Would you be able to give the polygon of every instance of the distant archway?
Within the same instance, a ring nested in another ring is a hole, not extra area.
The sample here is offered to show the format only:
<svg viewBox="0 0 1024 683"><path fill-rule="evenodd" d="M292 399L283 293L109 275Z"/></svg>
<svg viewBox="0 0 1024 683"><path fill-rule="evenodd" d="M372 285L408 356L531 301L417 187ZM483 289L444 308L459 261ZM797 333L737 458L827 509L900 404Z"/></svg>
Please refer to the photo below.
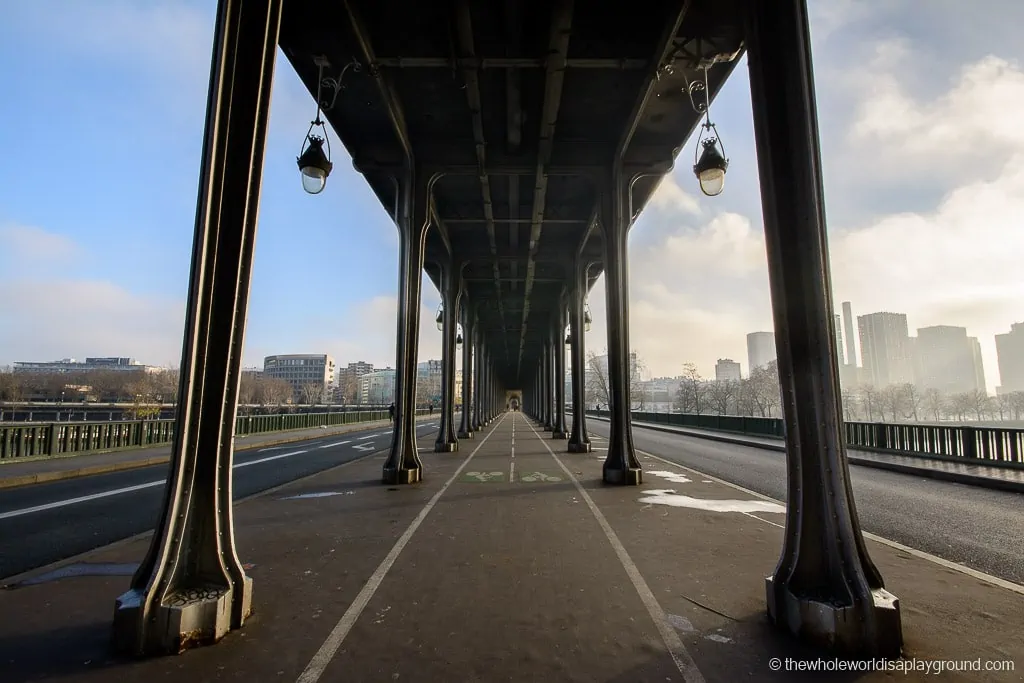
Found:
<svg viewBox="0 0 1024 683"><path fill-rule="evenodd" d="M508 390L504 393L506 394L506 410L513 411L519 411L522 406L522 390Z"/></svg>

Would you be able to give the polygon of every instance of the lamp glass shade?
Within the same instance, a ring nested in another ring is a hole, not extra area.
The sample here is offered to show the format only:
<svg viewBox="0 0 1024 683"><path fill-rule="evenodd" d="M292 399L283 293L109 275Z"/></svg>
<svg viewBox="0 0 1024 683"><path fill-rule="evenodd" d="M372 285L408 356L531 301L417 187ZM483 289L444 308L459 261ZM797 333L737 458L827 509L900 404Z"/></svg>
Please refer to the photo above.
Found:
<svg viewBox="0 0 1024 683"><path fill-rule="evenodd" d="M303 189L309 194L318 194L324 189L327 178L333 167L332 162L328 159L323 150L324 139L316 136L308 136L309 145L297 160L301 175Z"/></svg>
<svg viewBox="0 0 1024 683"><path fill-rule="evenodd" d="M698 176L700 187L703 193L708 196L718 196L724 189L726 171L720 168L711 168L701 171Z"/></svg>
<svg viewBox="0 0 1024 683"><path fill-rule="evenodd" d="M325 188L327 175L323 169L311 166L308 166L301 169L302 186L305 191L310 194L318 194Z"/></svg>

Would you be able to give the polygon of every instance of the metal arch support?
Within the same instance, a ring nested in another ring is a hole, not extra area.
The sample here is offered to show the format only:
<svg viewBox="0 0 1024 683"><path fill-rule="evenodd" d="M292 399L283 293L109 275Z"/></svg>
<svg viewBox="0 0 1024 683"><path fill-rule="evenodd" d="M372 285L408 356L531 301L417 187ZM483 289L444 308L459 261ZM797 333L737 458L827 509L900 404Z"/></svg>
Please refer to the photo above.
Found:
<svg viewBox="0 0 1024 683"><path fill-rule="evenodd" d="M774 574L766 580L768 616L779 626L810 642L854 656L898 657L903 649L899 600L884 589L882 577L870 559L863 538L851 488L842 419L816 107L806 0L757 1L749 3L746 32L757 158L760 178L769 275L787 439L788 500L784 546Z"/></svg>
<svg viewBox="0 0 1024 683"><path fill-rule="evenodd" d="M416 167L410 164L398 180L396 223L399 233L399 296L397 316L396 353L395 408L392 446L383 467L382 480L384 484L393 485L418 483L422 478L422 464L417 451L416 422L416 398L417 360L422 280L425 252L425 236L430 224L432 188L438 179L437 175L420 175Z"/></svg>
<svg viewBox="0 0 1024 683"><path fill-rule="evenodd" d="M457 435L459 439L468 439L473 438L472 413L472 378L474 369L473 356L473 349L475 336L475 326L471 307L467 295L463 292L459 305L463 328L462 385L462 407L459 431Z"/></svg>
<svg viewBox="0 0 1024 683"><path fill-rule="evenodd" d="M601 198L600 222L604 232L606 304L607 312L609 409L610 429L608 454L603 469L603 479L608 484L642 485L642 470L636 455L631 432L628 297L628 262L627 247L629 218L626 214L630 185L623 179L620 163L616 160L611 165L606 188Z"/></svg>
<svg viewBox="0 0 1024 683"><path fill-rule="evenodd" d="M573 417L570 437L567 446L568 452L579 453L591 452L592 448L586 428L585 381L586 359L585 355L584 302L587 292L589 265L578 254L574 259L574 283L570 290L569 309L571 343L570 347Z"/></svg>
<svg viewBox="0 0 1024 683"><path fill-rule="evenodd" d="M455 433L454 416L455 390L455 362L458 313L458 302L462 295L461 279L460 274L461 270L449 262L441 265L441 294L443 303L442 336L442 384L441 413L438 432L434 448L435 452L455 452L458 448L458 440Z"/></svg>
<svg viewBox="0 0 1024 683"><path fill-rule="evenodd" d="M553 354L554 387L554 412L552 438L557 439L568 439L568 433L565 410L565 349L564 338L566 323L566 292L564 288L559 298L559 305L553 321L552 337L551 341Z"/></svg>
<svg viewBox="0 0 1024 683"><path fill-rule="evenodd" d="M117 599L111 640L115 650L137 655L177 653L192 646L216 642L230 630L240 628L252 612L252 581L244 572L234 545L232 509L232 470L235 415L270 102L282 6L281 0L258 2L220 0L217 13L180 382L176 436L161 515L146 556L133 577L130 590Z"/></svg>

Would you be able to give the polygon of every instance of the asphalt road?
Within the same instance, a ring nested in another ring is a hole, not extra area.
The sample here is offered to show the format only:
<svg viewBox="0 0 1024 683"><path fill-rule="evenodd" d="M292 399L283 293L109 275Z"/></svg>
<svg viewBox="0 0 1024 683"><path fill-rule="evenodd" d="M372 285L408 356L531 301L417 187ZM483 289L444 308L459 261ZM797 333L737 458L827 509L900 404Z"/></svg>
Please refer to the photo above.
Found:
<svg viewBox="0 0 1024 683"><path fill-rule="evenodd" d="M165 485L167 464L151 467L70 479L0 491L0 577L7 577L72 556L151 529L156 525ZM233 488L236 500L371 454L391 446L391 428L379 427L260 449L236 452ZM419 425L418 435L423 443L432 443L431 435L437 431L436 422Z"/></svg>
<svg viewBox="0 0 1024 683"><path fill-rule="evenodd" d="M1024 494L986 489L851 464L850 469L858 514L864 530L905 545L1007 580L1024 584ZM636 448L782 501L787 500L785 454L777 452L667 433L633 426L633 435ZM586 425L591 434L607 437L609 425L590 419Z"/></svg>

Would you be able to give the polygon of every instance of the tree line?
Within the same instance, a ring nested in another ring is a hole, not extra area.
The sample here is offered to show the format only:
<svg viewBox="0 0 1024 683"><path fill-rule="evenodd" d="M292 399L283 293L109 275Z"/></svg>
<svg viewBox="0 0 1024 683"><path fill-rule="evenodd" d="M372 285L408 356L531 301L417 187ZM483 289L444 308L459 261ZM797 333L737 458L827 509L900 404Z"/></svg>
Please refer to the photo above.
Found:
<svg viewBox="0 0 1024 683"><path fill-rule="evenodd" d="M845 420L874 422L1003 421L1024 419L1024 391L991 396L982 390L947 394L933 388L922 389L911 383L902 383L880 388L869 385L842 389L842 402ZM765 417L781 417L781 396L777 363L773 361L765 366L754 369L747 378L720 381L703 377L694 363L683 363L682 374L674 379L667 400L677 412L700 415L710 414ZM608 407L609 399L607 367L595 353L588 354L586 392L588 406ZM651 383L642 381L640 375L645 363L635 354L630 369L630 394L632 411L642 411L654 400Z"/></svg>

